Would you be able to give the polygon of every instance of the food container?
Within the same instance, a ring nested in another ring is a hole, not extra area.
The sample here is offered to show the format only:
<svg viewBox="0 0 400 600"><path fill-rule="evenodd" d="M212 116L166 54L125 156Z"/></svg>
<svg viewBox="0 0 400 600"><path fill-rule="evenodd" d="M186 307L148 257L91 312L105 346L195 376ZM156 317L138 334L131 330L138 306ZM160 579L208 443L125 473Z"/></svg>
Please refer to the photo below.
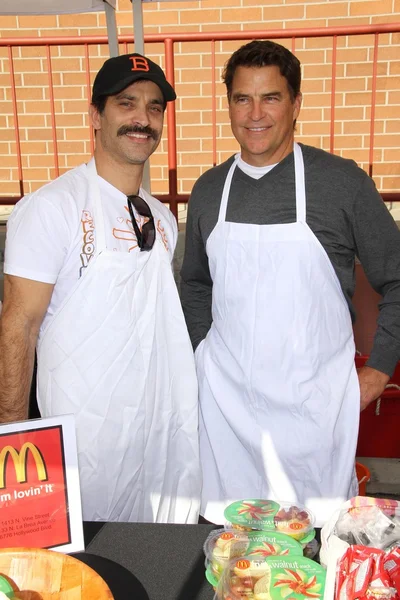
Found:
<svg viewBox="0 0 400 600"><path fill-rule="evenodd" d="M227 527L244 531L259 530L275 530L273 516L278 512L280 505L276 502L268 500L256 499L245 499L233 503L226 507L224 514L227 521Z"/></svg>
<svg viewBox="0 0 400 600"><path fill-rule="evenodd" d="M210 567L207 567L205 574L207 580L210 585L216 590L219 580L212 572Z"/></svg>
<svg viewBox="0 0 400 600"><path fill-rule="evenodd" d="M301 544L289 536L272 531L252 531L248 532L231 529L220 529L211 531L203 547L206 558L205 565L214 578L219 579L223 570L229 563L231 559L240 557L246 555L256 558L263 558L267 556L276 555L284 556L289 555L297 555L302 556L303 552Z"/></svg>
<svg viewBox="0 0 400 600"><path fill-rule="evenodd" d="M287 502L281 502L279 510L274 517L274 522L276 529L280 532L290 536L304 544L306 544L312 540L315 536L315 532L314 528L315 518L309 510L300 504L294 504Z"/></svg>
<svg viewBox="0 0 400 600"><path fill-rule="evenodd" d="M2 576L0 576L0 600L3 599L7 600L15 598L14 594L14 590L11 584L6 577Z"/></svg>
<svg viewBox="0 0 400 600"><path fill-rule="evenodd" d="M315 519L311 512L306 508L298 503L280 502L258 499L249 499L235 502L228 506L224 511L224 515L227 520L227 527L247 531L255 530L266 531L274 531L285 534L301 542L303 546L312 540L315 536L315 532L314 527Z"/></svg>
<svg viewBox="0 0 400 600"><path fill-rule="evenodd" d="M263 559L253 559L249 556L233 559L224 571L218 584L215 597L219 600L240 600L244 598L248 600L281 600L287 598L294 600L300 600L312 598L316 600L322 600L324 594L325 580L325 569L315 562L302 556L293 555L284 557L267 557Z"/></svg>

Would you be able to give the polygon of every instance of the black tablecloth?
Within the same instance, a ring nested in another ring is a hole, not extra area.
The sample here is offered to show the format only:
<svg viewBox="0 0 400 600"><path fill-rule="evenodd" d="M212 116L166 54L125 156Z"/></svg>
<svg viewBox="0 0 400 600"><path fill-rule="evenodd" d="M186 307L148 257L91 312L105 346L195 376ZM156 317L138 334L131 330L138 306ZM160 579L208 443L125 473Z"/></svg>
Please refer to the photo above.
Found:
<svg viewBox="0 0 400 600"><path fill-rule="evenodd" d="M131 595L121 588L121 599L138 600L213 600L214 592L205 579L203 544L213 526L209 525L185 525L118 523L84 523L86 553L107 558L124 567L135 576L137 585L133 586L135 593ZM118 591L109 583L116 600L120 600ZM106 579L100 568L96 569ZM123 588L122 577L118 574Z"/></svg>
<svg viewBox="0 0 400 600"><path fill-rule="evenodd" d="M116 600L214 600L214 591L205 578L203 545L210 531L217 527L212 525L177 525L161 524L84 522L84 531L86 555L82 555L82 559L99 573L108 584ZM99 561L98 569L95 561L96 555L114 561L114 565L104 561ZM320 540L320 530L316 529L316 539ZM135 577L130 577L121 566L128 570Z"/></svg>

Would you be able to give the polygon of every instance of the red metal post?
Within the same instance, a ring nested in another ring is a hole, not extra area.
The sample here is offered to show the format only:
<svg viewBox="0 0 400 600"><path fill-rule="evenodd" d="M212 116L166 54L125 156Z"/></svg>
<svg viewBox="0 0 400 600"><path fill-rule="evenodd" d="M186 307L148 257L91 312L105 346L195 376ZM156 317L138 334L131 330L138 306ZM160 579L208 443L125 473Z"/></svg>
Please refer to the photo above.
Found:
<svg viewBox="0 0 400 600"><path fill-rule="evenodd" d="M91 102L91 91L90 70L90 66L89 55L88 44L85 44L85 62L86 84L87 92L88 106L88 110ZM89 125L90 147L92 156L94 152L94 134L92 125L89 117Z"/></svg>
<svg viewBox="0 0 400 600"><path fill-rule="evenodd" d="M216 136L217 134L216 111L217 113L216 90L216 71L215 48L215 40L211 40L211 67L212 89L212 156L213 166L216 166L217 162Z"/></svg>
<svg viewBox="0 0 400 600"><path fill-rule="evenodd" d="M337 61L337 36L333 36L332 57L332 68L331 91L331 107L330 130L330 152L333 153L334 151L334 139L335 117L335 99L336 83Z"/></svg>
<svg viewBox="0 0 400 600"><path fill-rule="evenodd" d="M13 111L14 121L15 137L17 153L17 159L20 193L21 198L24 194L23 176L21 156L21 147L19 130L18 111L16 95L16 91L14 70L12 50L12 46L8 46L8 54L10 69L11 90L12 98Z"/></svg>
<svg viewBox="0 0 400 600"><path fill-rule="evenodd" d="M263 29L251 31L227 31L217 32L175 33L168 34L168 38L173 43L177 42L210 41L214 39L221 41L236 41L254 39L269 39L310 38L352 35L378 34L400 32L400 23L393 23L352 26L297 28L278 30L274 29L268 30ZM87 44L91 45L108 44L108 37L104 36L73 36L45 37L45 43L49 45L78 45ZM36 37L17 38L0 38L0 46L44 46L44 38ZM165 33L155 33L145 35L145 43L165 43ZM118 43L133 43L133 35L120 35Z"/></svg>
<svg viewBox="0 0 400 600"><path fill-rule="evenodd" d="M370 137L369 160L369 174L371 178L373 175L373 164L374 142L375 120L376 98L377 69L378 55L378 48L379 34L377 33L375 34L374 45L373 66L372 81L371 110L370 125Z"/></svg>
<svg viewBox="0 0 400 600"><path fill-rule="evenodd" d="M47 68L49 81L49 94L51 117L52 134L53 148L54 166L57 178L59 175L59 170L58 149L56 129L55 111L53 82L51 60L50 46L46 45L47 64Z"/></svg>

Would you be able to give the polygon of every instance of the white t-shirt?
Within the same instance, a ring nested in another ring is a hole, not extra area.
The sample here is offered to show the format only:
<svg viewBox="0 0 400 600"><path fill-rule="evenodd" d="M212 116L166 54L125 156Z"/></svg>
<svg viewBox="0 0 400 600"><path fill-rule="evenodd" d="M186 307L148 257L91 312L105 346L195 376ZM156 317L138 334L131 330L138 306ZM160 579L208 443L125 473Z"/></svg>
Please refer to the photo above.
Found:
<svg viewBox="0 0 400 600"><path fill-rule="evenodd" d="M83 164L44 186L35 192L26 196L17 203L8 221L5 254L4 273L55 285L49 306L41 327L41 335L48 322L61 305L88 265L96 250L96 228L93 220L94 212L89 193L89 183L86 173L87 166ZM103 213L107 248L119 252L127 252L138 251L136 238L129 214L126 196L105 180L98 176ZM149 205L153 214L158 236L172 260L177 240L177 226L175 218L169 209L142 189L139 193Z"/></svg>
<svg viewBox="0 0 400 600"><path fill-rule="evenodd" d="M238 163L238 167L245 173L249 176L255 179L259 179L274 168L278 163L261 167L257 167L247 164L239 155Z"/></svg>

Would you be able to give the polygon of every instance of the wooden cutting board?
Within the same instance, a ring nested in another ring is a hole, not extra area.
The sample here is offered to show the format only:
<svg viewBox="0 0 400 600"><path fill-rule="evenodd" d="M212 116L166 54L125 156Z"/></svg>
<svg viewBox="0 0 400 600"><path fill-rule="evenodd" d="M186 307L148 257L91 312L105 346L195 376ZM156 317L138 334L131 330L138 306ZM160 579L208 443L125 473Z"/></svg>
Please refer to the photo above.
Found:
<svg viewBox="0 0 400 600"><path fill-rule="evenodd" d="M70 556L50 550L22 548L15 548L11 549L0 549L0 575L4 576L9 580L15 591L15 597L20 600L113 600L113 595L103 579L92 569L84 563Z"/></svg>

